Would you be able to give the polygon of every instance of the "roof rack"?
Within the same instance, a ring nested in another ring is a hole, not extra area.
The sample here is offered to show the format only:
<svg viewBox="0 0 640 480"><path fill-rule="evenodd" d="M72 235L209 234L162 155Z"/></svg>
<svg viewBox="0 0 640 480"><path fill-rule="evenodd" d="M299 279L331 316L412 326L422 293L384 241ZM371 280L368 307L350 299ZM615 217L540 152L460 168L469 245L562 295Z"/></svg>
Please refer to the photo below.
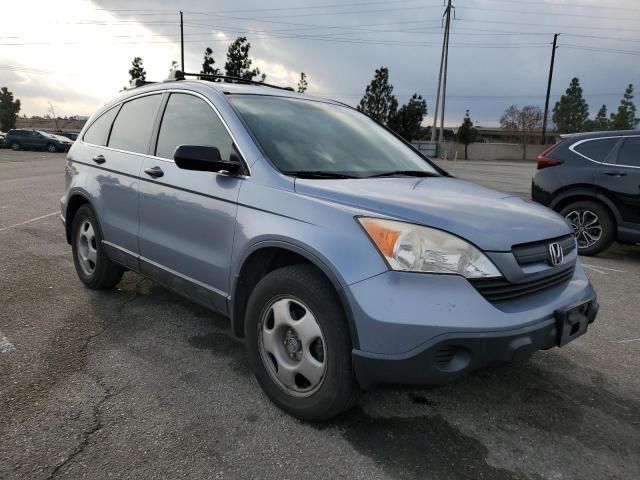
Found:
<svg viewBox="0 0 640 480"><path fill-rule="evenodd" d="M230 83L239 83L265 86L282 90L291 91L295 90L291 87L283 87L259 81L232 76L213 74L191 73L183 72L179 70L172 70L165 82L172 81L183 80L187 77L196 77L199 79L212 81L219 80L226 80Z"/></svg>
<svg viewBox="0 0 640 480"><path fill-rule="evenodd" d="M138 78L131 80L128 88L135 88L146 85L155 83L157 82L148 81Z"/></svg>

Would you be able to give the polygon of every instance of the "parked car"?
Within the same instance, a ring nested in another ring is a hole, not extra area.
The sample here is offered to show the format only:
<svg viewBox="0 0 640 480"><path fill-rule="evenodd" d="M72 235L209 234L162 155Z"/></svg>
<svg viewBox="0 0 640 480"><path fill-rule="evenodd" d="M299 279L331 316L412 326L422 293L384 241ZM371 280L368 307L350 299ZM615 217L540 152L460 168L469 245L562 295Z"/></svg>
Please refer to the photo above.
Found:
<svg viewBox="0 0 640 480"><path fill-rule="evenodd" d="M360 389L376 384L439 384L449 382L474 369L529 357L534 351L564 345L585 332L599 310L596 295L578 259L575 240L565 219L545 207L450 176L406 142L365 115L341 103L266 86L179 80L142 86L128 91L104 106L91 118L68 154L61 215L79 279L90 289L113 288L130 269L230 318L231 332L244 340L249 362L262 388L276 405L300 419L325 420L351 407Z"/></svg>
<svg viewBox="0 0 640 480"><path fill-rule="evenodd" d="M37 130L31 129L12 129L6 135L5 142L14 150L46 150L50 152L67 152L73 143L69 139Z"/></svg>
<svg viewBox="0 0 640 480"><path fill-rule="evenodd" d="M579 253L583 255L595 255L605 250L615 241L623 243L640 243L640 131L609 131L562 136L561 140L547 149L538 156L537 170L532 183L532 199L557 211L569 222L576 236Z"/></svg>

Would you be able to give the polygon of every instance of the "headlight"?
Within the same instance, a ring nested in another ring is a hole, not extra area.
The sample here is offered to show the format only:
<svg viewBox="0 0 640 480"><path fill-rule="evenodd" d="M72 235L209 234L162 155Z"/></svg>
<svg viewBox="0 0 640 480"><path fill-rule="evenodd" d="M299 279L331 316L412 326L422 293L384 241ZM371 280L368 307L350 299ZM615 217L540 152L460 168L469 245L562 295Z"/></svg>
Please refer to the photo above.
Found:
<svg viewBox="0 0 640 480"><path fill-rule="evenodd" d="M501 277L500 273L493 263L479 250L474 246L458 237L440 230L396 221L373 218L362 217L357 219L393 270L420 272L457 274L469 278Z"/></svg>

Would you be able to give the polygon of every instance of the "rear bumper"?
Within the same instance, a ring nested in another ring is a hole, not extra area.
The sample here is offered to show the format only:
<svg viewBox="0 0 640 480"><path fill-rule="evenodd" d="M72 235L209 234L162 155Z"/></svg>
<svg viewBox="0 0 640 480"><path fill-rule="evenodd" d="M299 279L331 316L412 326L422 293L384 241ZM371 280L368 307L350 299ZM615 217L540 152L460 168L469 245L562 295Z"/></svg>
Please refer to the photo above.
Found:
<svg viewBox="0 0 640 480"><path fill-rule="evenodd" d="M556 318L552 316L534 325L506 331L443 334L409 352L399 355L386 355L354 350L352 355L354 368L360 385L365 389L373 384L429 385L446 384L471 371L493 365L509 363L526 359L536 351L558 346L559 330ZM589 323L593 323L599 308L595 294L593 294L591 307L588 316Z"/></svg>

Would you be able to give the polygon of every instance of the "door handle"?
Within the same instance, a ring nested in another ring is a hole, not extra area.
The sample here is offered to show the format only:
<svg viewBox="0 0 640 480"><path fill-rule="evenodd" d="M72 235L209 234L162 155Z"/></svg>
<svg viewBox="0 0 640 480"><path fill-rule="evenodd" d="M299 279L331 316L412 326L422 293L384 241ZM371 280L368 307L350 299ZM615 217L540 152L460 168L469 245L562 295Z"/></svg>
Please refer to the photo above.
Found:
<svg viewBox="0 0 640 480"><path fill-rule="evenodd" d="M158 178L163 176L165 174L164 173L160 167L156 166L150 168L148 168L144 170L145 173L150 176L154 178Z"/></svg>
<svg viewBox="0 0 640 480"><path fill-rule="evenodd" d="M103 155L99 155L94 157L93 156L93 161L97 164L102 164L106 162L106 160L104 156Z"/></svg>
<svg viewBox="0 0 640 480"><path fill-rule="evenodd" d="M606 170L602 172L605 174L605 175L619 177L623 177L627 175L626 172L618 170Z"/></svg>

